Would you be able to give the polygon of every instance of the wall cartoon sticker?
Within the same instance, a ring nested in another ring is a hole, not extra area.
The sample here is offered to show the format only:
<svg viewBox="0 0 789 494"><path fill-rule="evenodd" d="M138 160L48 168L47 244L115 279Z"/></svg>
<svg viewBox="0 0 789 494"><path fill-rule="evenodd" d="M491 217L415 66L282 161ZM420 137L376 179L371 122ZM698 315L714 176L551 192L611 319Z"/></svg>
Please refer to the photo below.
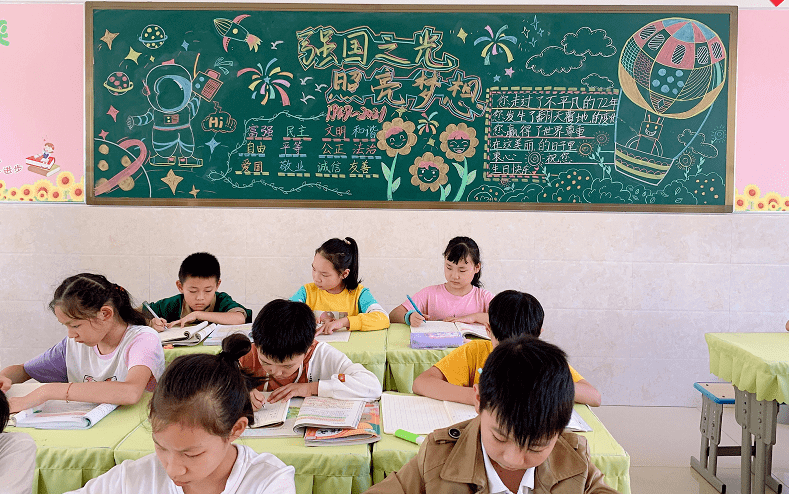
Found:
<svg viewBox="0 0 789 494"><path fill-rule="evenodd" d="M192 78L187 69L175 63L166 63L153 67L146 76L144 93L147 97L151 107L145 114L127 117L127 126L131 129L135 126L144 126L152 123L152 141L153 151L149 159L150 164L160 166L178 165L185 167L202 167L202 160L193 156L195 145L191 122L192 118L196 116L200 106L200 97L192 92Z"/></svg>

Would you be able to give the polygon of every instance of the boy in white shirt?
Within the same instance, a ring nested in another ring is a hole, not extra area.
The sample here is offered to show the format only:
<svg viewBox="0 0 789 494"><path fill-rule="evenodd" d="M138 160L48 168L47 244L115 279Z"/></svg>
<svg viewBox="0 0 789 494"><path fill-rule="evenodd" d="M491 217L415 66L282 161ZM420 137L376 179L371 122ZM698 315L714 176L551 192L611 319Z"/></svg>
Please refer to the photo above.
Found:
<svg viewBox="0 0 789 494"><path fill-rule="evenodd" d="M376 376L360 364L353 363L347 356L327 343L315 341L316 325L314 313L309 306L301 302L278 299L270 302L263 307L253 323L252 336L254 343L251 351L240 359L241 366L257 377L266 378L265 382L250 394L254 409L259 409L265 402L263 391L271 391L268 402L278 402L296 396L318 396L338 399L371 401L380 398L382 387Z"/></svg>

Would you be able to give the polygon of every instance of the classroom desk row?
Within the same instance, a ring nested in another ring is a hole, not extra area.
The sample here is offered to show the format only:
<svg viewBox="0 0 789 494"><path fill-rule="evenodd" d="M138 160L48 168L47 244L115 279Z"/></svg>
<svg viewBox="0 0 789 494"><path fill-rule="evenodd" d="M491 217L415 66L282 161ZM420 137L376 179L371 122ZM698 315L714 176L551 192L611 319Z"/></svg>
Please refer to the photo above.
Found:
<svg viewBox="0 0 789 494"><path fill-rule="evenodd" d="M35 439L38 446L36 474L34 478L33 494L58 494L78 488L88 481L127 459L136 459L154 452L146 411L150 394L138 405L119 408L91 429L84 431L60 431L8 428L9 432L17 430L27 432ZM336 447L305 447L301 438L242 438L238 440L256 451L273 453L284 462L296 468L296 485L298 494L317 494L329 492L343 494L359 494L389 474L398 470L417 453L418 446L383 433L382 440L374 444ZM414 350L409 347L409 328L405 325L393 325L389 330L352 334L349 342L331 343L354 361L362 364L376 375L387 390L410 393L413 378L445 355L448 350ZM610 486L625 494L630 494L629 470L630 458L587 406L576 405L576 409L592 428L593 432L583 433L588 439L592 461L603 471ZM179 355L204 352L218 353L219 346L166 349L165 354L168 363Z"/></svg>

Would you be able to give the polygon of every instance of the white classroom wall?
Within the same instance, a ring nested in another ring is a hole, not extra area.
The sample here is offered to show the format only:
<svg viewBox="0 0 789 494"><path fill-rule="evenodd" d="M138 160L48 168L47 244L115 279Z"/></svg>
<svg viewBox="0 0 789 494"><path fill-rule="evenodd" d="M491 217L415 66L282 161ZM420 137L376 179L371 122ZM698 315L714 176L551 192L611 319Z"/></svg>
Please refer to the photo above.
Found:
<svg viewBox="0 0 789 494"><path fill-rule="evenodd" d="M443 281L441 253L449 237L468 234L480 244L483 258L483 283L493 292L511 288L532 292L546 308L545 337L566 349L574 367L602 392L604 405L693 406L699 401L692 382L715 379L709 372L705 332L782 331L789 314L788 215L779 213L721 214L663 214L591 212L486 212L480 211L264 209L109 207L63 204L0 204L0 272L5 274L0 294L0 366L20 363L50 347L65 335L65 330L46 307L57 284L67 276L82 271L100 272L127 288L138 301L153 300L174 294L178 264L189 253L203 249L218 255L223 271L221 289L256 312L272 297L289 297L301 284L310 281L311 254L322 241L333 236L353 236L360 243L363 282L389 311L422 286ZM775 8L766 0L741 0L740 8ZM579 2L526 2L520 4Z"/></svg>

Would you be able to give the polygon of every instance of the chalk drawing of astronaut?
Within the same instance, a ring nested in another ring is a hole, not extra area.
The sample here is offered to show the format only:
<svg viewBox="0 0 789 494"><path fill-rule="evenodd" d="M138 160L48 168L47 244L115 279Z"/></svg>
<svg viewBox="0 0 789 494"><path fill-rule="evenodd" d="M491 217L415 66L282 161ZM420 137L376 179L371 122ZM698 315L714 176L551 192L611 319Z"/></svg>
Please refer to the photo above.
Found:
<svg viewBox="0 0 789 494"><path fill-rule="evenodd" d="M153 67L146 76L143 92L148 98L151 108L143 115L127 117L126 123L129 128L147 125L152 122L152 144L154 152L149 159L150 164L160 166L177 165L187 167L202 167L202 160L193 157L195 146L191 122L199 110L200 98L192 92L192 78L187 69L180 65L172 63L166 63Z"/></svg>

